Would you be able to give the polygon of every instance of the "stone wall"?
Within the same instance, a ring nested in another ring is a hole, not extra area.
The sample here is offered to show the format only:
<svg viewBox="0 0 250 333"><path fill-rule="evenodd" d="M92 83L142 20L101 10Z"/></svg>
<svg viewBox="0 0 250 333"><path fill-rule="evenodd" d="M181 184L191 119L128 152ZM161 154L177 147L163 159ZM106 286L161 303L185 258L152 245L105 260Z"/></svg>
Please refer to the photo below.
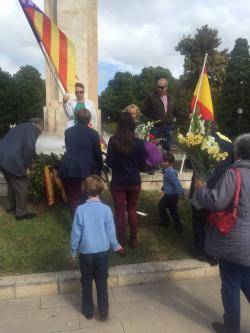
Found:
<svg viewBox="0 0 250 333"><path fill-rule="evenodd" d="M162 184L162 175L161 173L157 173L154 175L143 174L141 175L142 179L142 190L151 191L160 191ZM192 173L186 173L186 172L179 175L179 178L184 189L187 190L189 189L191 181ZM3 196L7 196L7 186L5 180L0 172L0 197Z"/></svg>

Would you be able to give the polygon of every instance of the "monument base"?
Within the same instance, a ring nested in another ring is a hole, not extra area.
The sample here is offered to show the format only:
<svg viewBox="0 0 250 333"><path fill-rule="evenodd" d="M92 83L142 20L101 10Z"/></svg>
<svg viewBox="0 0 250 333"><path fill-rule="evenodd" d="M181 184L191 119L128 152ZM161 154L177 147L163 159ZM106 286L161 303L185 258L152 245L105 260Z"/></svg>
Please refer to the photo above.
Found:
<svg viewBox="0 0 250 333"><path fill-rule="evenodd" d="M64 138L53 133L46 132L48 133L43 133L43 134L39 136L36 145L36 150L38 154L41 153L47 154L54 153L58 155L63 154L64 154L65 150Z"/></svg>

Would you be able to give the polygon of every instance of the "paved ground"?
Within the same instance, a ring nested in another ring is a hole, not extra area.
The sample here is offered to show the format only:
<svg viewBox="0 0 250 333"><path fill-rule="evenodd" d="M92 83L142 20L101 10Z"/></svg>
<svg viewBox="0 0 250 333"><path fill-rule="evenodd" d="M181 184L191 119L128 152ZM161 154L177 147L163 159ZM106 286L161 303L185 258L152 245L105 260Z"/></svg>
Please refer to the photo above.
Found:
<svg viewBox="0 0 250 333"><path fill-rule="evenodd" d="M28 299L5 301L0 302L0 333L107 333L183 333L205 333L212 332L210 326L212 321L221 319L222 311L220 296L220 285L218 279L205 279L203 280L193 280L114 288L109 290L110 300L110 320L104 323L99 321L97 314L93 320L86 320L79 311L80 307L80 293L73 294L32 298ZM242 297L242 333L250 333L250 307Z"/></svg>

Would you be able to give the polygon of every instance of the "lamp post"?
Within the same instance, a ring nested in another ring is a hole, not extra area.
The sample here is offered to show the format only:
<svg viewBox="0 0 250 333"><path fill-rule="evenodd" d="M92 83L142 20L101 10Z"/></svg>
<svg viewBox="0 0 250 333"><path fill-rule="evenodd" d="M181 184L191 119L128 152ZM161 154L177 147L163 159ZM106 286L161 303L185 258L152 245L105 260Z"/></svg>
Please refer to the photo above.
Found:
<svg viewBox="0 0 250 333"><path fill-rule="evenodd" d="M237 112L239 120L239 124L238 129L240 135L241 127L241 120L243 112L243 108L241 107L240 106L237 110Z"/></svg>

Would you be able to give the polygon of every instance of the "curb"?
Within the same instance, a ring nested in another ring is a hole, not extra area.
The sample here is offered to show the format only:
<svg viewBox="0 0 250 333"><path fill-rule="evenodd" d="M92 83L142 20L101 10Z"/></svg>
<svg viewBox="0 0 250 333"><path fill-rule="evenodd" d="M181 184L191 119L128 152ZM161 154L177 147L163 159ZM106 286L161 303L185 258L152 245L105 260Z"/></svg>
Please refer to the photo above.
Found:
<svg viewBox="0 0 250 333"><path fill-rule="evenodd" d="M156 262L135 264L110 267L109 274L108 284L110 288L120 286L124 286L158 282L197 279L211 277L219 275L218 266L212 267L208 264L192 259L187 259L183 260L179 260ZM80 271L63 271L60 272L33 274L0 277L0 300L6 300L23 298L41 296L45 296L63 294L74 292L80 290Z"/></svg>

